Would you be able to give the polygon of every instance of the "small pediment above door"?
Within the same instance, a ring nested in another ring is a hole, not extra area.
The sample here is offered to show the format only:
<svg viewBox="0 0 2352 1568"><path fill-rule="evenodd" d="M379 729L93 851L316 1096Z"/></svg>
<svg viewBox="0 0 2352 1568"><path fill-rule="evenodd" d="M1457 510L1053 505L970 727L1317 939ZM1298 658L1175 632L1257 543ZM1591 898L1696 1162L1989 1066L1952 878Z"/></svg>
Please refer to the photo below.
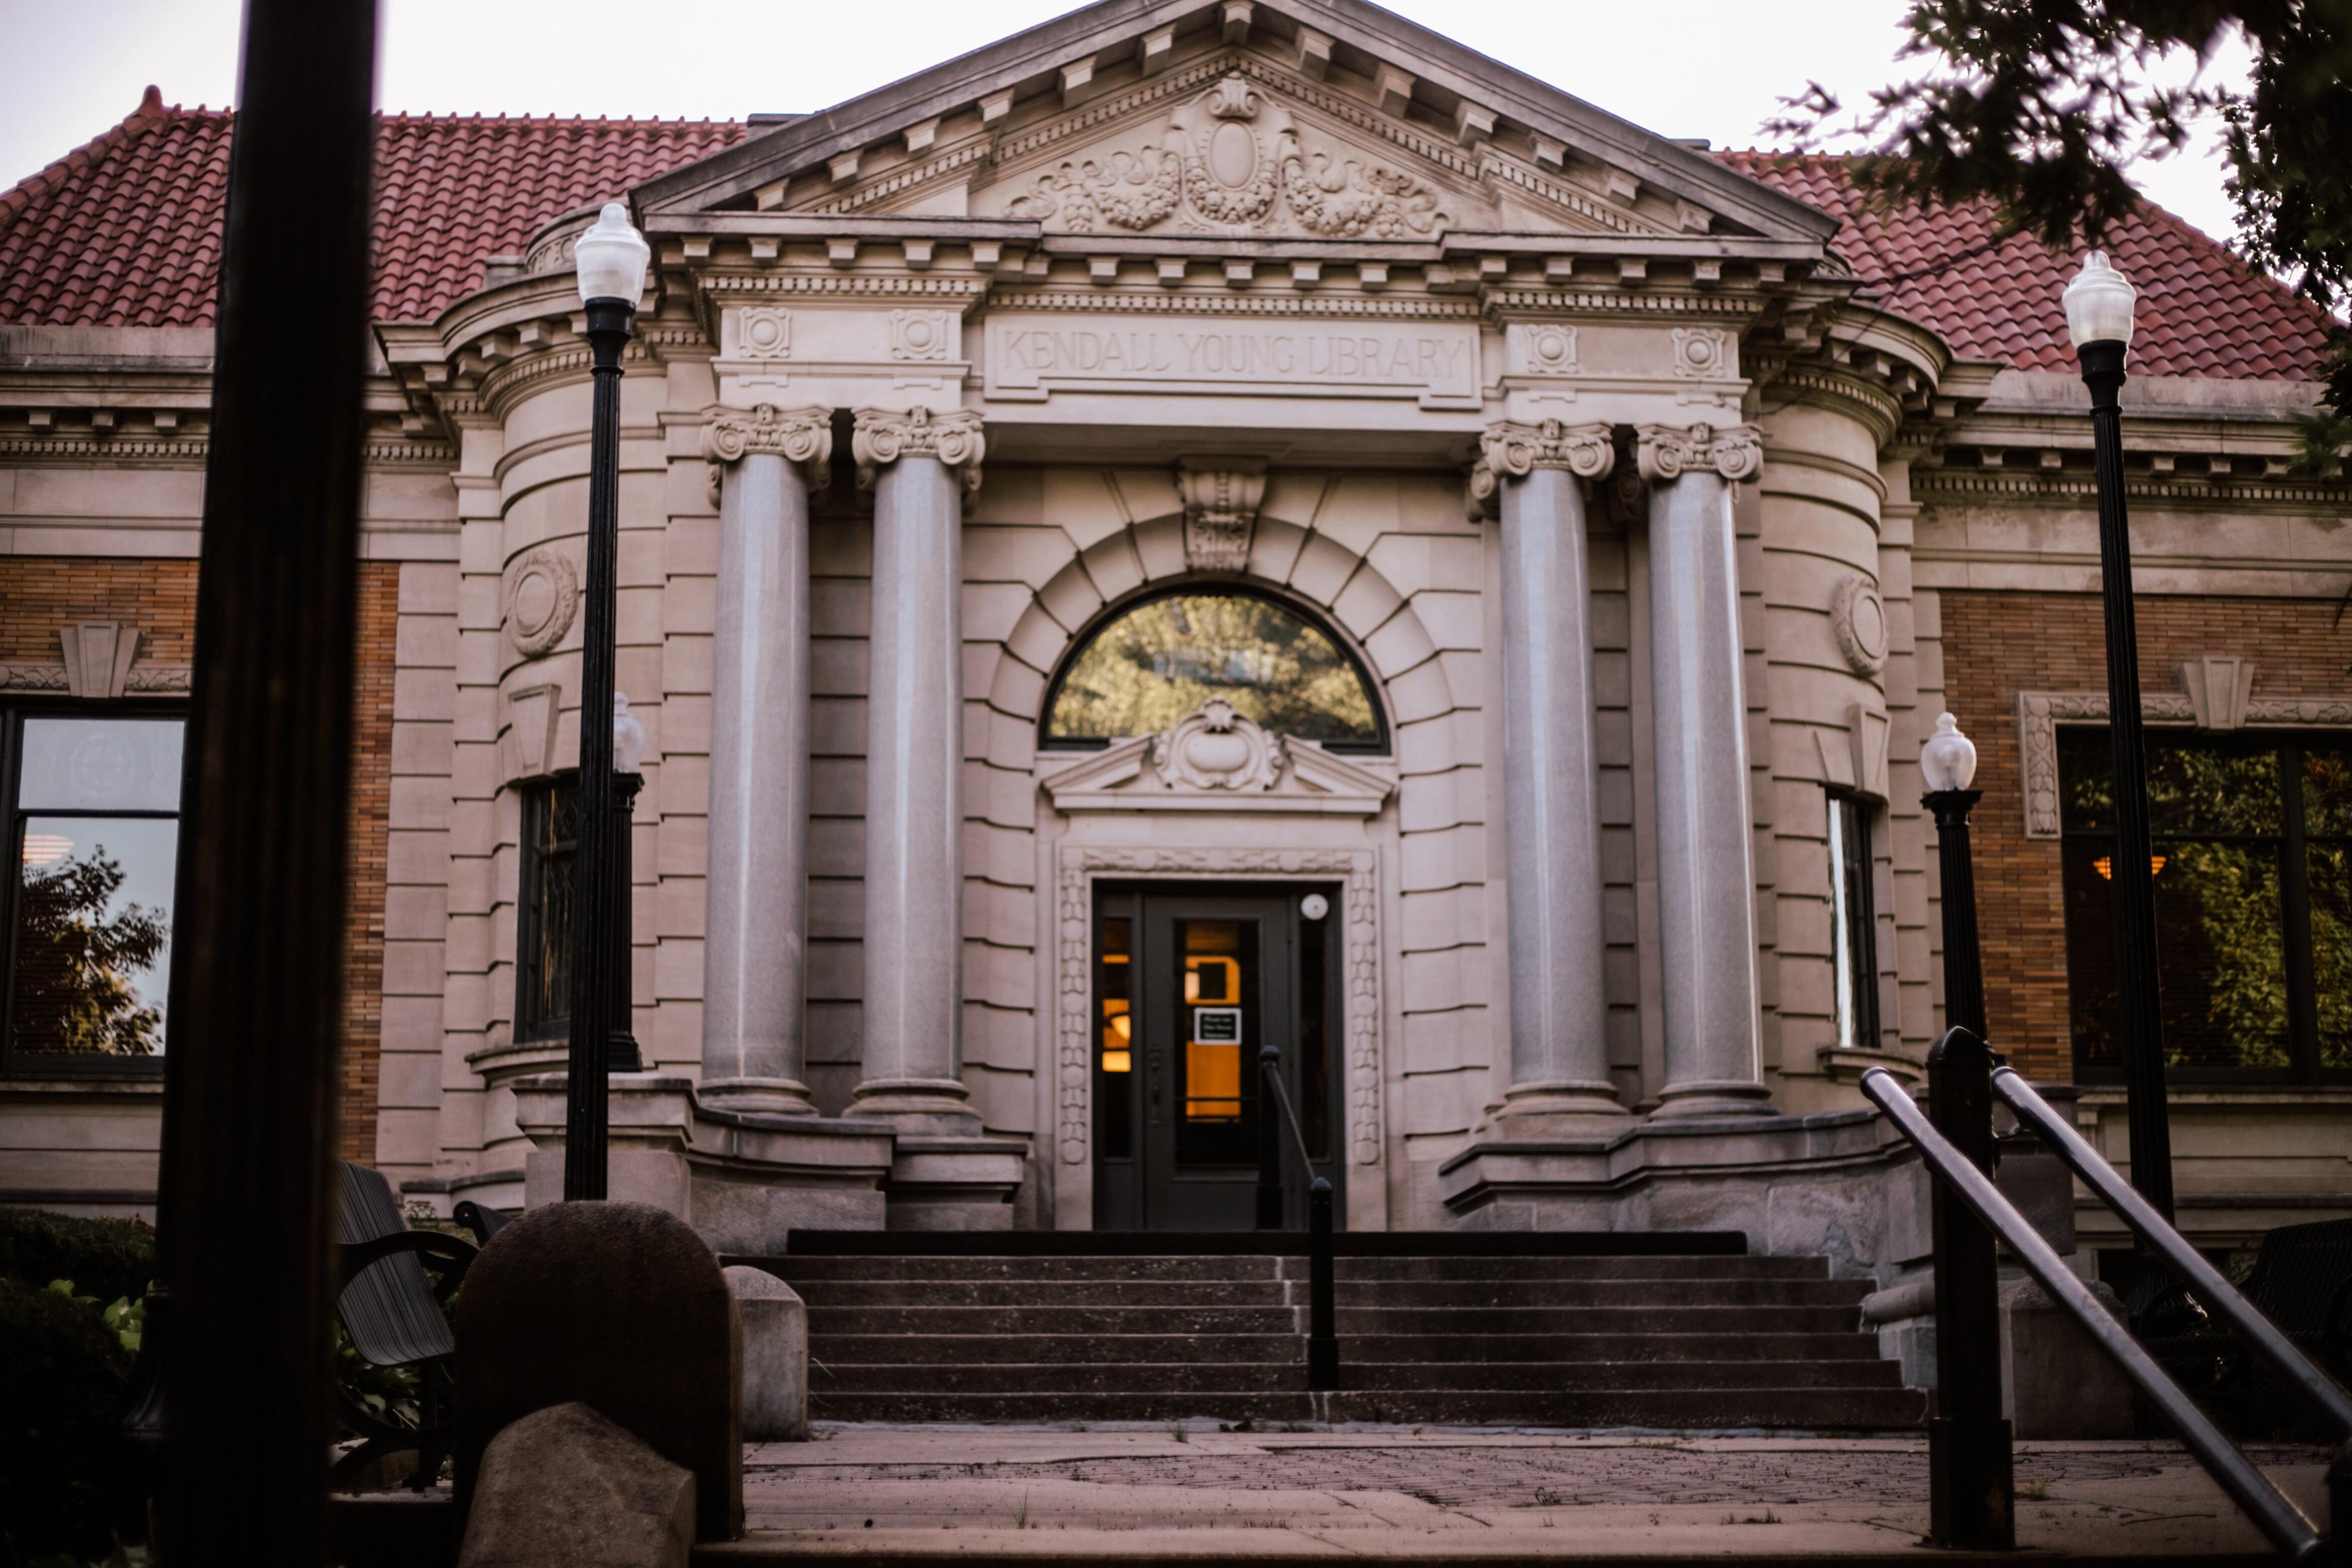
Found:
<svg viewBox="0 0 2352 1568"><path fill-rule="evenodd" d="M1162 733L1122 740L1097 752L1064 761L1048 757L1041 764L1041 783L1056 809L1065 813L1139 811L1285 813L1375 816L1397 786L1393 763L1384 759L1358 758L1334 753L1314 741L1271 733L1220 700L1212 700Z"/></svg>

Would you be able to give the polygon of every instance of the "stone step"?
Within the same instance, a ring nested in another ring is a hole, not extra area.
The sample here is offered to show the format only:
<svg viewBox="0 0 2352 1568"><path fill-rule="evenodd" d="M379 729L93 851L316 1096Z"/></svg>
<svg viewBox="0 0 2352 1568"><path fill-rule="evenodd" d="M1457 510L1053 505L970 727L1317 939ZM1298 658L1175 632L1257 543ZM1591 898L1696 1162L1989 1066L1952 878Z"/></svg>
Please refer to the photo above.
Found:
<svg viewBox="0 0 2352 1568"><path fill-rule="evenodd" d="M1804 1333L1748 1333L1728 1338L1708 1333L1457 1334L1434 1339L1426 1335L1342 1334L1339 1347L1343 1366L1508 1363L1878 1361L1877 1340L1870 1333L1849 1331ZM1132 1333L818 1333L812 1338L811 1359L817 1363L934 1365L1224 1363L1304 1363L1305 1341L1297 1331L1275 1333L1219 1335Z"/></svg>
<svg viewBox="0 0 2352 1568"><path fill-rule="evenodd" d="M1306 1342L1295 1329L1276 1333L1202 1335L1184 1333L1130 1333L1113 1337L1096 1333L1044 1334L910 1334L837 1332L813 1334L810 1351L813 1377L820 1365L893 1363L915 1367L1001 1363L1071 1365L1118 1360L1156 1365L1192 1362L1233 1363L1255 1363L1304 1365Z"/></svg>
<svg viewBox="0 0 2352 1568"><path fill-rule="evenodd" d="M857 1422L1246 1421L1255 1423L1330 1421L1410 1425L1517 1426L1580 1428L1875 1430L1916 1428L1924 1417L1925 1395L1904 1388L1809 1388L1767 1387L1510 1392L1433 1389L1334 1394L1319 1400L1302 1393L1223 1391L1105 1394L1070 1391L956 1394L933 1391L900 1393L812 1392L812 1415L820 1419Z"/></svg>
<svg viewBox="0 0 2352 1568"><path fill-rule="evenodd" d="M1857 1306L1872 1287L1868 1281L1827 1279L1723 1279L1705 1281L1643 1279L1615 1280L1337 1280L1334 1298L1339 1307L1486 1309L1498 1307L1560 1308L1666 1306L1699 1302L1712 1306ZM1211 1280L1017 1279L832 1280L818 1279L793 1282L809 1307L1284 1307L1307 1304L1309 1286L1305 1279Z"/></svg>
<svg viewBox="0 0 2352 1568"><path fill-rule="evenodd" d="M1898 1370L1893 1363L1859 1360L1789 1362L1696 1361L1342 1364L1342 1384L1363 1392L1453 1390L1511 1393L1577 1390L1824 1388L1890 1388L1898 1386ZM826 1360L812 1374L815 1393L967 1394L1053 1392L1149 1394L1205 1391L1287 1393L1305 1387L1302 1364L1272 1362L1080 1363L951 1364L857 1363Z"/></svg>
<svg viewBox="0 0 2352 1568"><path fill-rule="evenodd" d="M1874 1362L1880 1357L1876 1336L1851 1329L1810 1332L1750 1332L1729 1336L1710 1332L1677 1332L1465 1333L1445 1335L1342 1333L1339 1343L1342 1365L1410 1364L1436 1362L1461 1363L1749 1361L1765 1363L1839 1360Z"/></svg>
<svg viewBox="0 0 2352 1568"><path fill-rule="evenodd" d="M1337 1314L1339 1332L1437 1335L1602 1332L1741 1334L1776 1332L1832 1332L1859 1327L1852 1306L1727 1306L1663 1304L1647 1306L1545 1308L1340 1307ZM1303 1332L1306 1307L1300 1306L810 1306L808 1321L813 1337L839 1333L887 1334L1160 1333L1240 1334Z"/></svg>
<svg viewBox="0 0 2352 1568"><path fill-rule="evenodd" d="M929 1257L1053 1257L1304 1256L1309 1239L1304 1232L869 1231L793 1230L788 1241L792 1256ZM1333 1237L1337 1255L1360 1258L1565 1257L1735 1257L1747 1255L1746 1239L1738 1231L1701 1232L1496 1231L1343 1231ZM765 1266L774 1258L727 1256L721 1261Z"/></svg>
<svg viewBox="0 0 2352 1568"><path fill-rule="evenodd" d="M796 1287L807 1282L932 1279L979 1280L1221 1280L1307 1279L1309 1262L1304 1256L1039 1257L795 1255L755 1262ZM1334 1267L1339 1280L1597 1279L1816 1279L1828 1278L1825 1258L1746 1256L1337 1258Z"/></svg>

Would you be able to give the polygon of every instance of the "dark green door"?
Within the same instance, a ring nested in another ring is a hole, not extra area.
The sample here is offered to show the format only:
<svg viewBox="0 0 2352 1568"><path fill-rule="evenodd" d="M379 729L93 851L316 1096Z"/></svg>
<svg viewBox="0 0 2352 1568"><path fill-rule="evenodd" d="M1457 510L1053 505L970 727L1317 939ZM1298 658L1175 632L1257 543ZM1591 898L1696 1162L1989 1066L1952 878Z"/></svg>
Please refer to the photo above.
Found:
<svg viewBox="0 0 2352 1568"><path fill-rule="evenodd" d="M1336 888L1206 889L1143 887L1105 889L1098 900L1096 932L1097 1228L1191 1231L1241 1230L1254 1226L1261 1132L1278 1111L1262 1092L1258 1051L1268 1041L1281 1049L1284 1084L1298 1113L1316 1173L1339 1183L1336 1042ZM1303 1178L1285 1131L1286 1224L1304 1226Z"/></svg>

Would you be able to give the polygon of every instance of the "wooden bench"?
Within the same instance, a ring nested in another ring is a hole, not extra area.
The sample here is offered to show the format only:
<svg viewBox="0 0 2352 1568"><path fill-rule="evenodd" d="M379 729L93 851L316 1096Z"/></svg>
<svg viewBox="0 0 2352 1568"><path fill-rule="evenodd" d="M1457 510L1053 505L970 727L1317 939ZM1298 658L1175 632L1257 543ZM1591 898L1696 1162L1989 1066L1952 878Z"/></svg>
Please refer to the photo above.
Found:
<svg viewBox="0 0 2352 1568"><path fill-rule="evenodd" d="M457 1346L445 1308L479 1249L459 1237L438 1231L409 1229L386 1177L371 1168L342 1163L334 1226L339 1273L335 1312L359 1357L377 1368L415 1368L418 1373L419 1421L414 1427L373 1410L338 1377L336 1390L339 1418L364 1440L336 1463L332 1479L339 1487L352 1480L365 1467L389 1455L415 1450L419 1458L409 1484L420 1489L432 1485L449 1449L454 1391L450 1368ZM430 1258L441 1272L437 1285L429 1279L425 1265Z"/></svg>
<svg viewBox="0 0 2352 1568"><path fill-rule="evenodd" d="M2242 1291L2251 1303L2339 1382L2352 1384L2352 1218L2279 1227L2266 1234ZM2143 1343L2187 1389L2245 1417L2288 1415L2285 1406L2294 1401L2226 1325L2210 1320L2187 1287L2175 1284L2156 1296L2143 1313Z"/></svg>

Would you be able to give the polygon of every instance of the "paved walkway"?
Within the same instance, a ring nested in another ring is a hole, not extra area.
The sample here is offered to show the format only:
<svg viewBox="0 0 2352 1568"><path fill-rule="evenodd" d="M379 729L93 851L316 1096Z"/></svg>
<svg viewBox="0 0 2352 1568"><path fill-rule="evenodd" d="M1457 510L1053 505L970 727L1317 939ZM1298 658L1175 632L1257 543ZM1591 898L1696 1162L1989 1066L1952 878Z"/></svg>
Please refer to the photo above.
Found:
<svg viewBox="0 0 2352 1568"><path fill-rule="evenodd" d="M1375 1556L1393 1563L1549 1557L1650 1563L1678 1560L1954 1563L1916 1545L1927 1524L1925 1440L1594 1437L1462 1430L1286 1432L835 1426L809 1444L754 1446L747 1451L748 1539L697 1553L708 1563L848 1556L903 1563L972 1557L998 1563L1087 1558L1166 1563ZM2024 1556L2264 1561L2264 1542L2177 1445L2131 1443L2020 1444L2018 1521ZM2255 1455L2308 1513L2324 1521L2324 1451L2280 1447Z"/></svg>

